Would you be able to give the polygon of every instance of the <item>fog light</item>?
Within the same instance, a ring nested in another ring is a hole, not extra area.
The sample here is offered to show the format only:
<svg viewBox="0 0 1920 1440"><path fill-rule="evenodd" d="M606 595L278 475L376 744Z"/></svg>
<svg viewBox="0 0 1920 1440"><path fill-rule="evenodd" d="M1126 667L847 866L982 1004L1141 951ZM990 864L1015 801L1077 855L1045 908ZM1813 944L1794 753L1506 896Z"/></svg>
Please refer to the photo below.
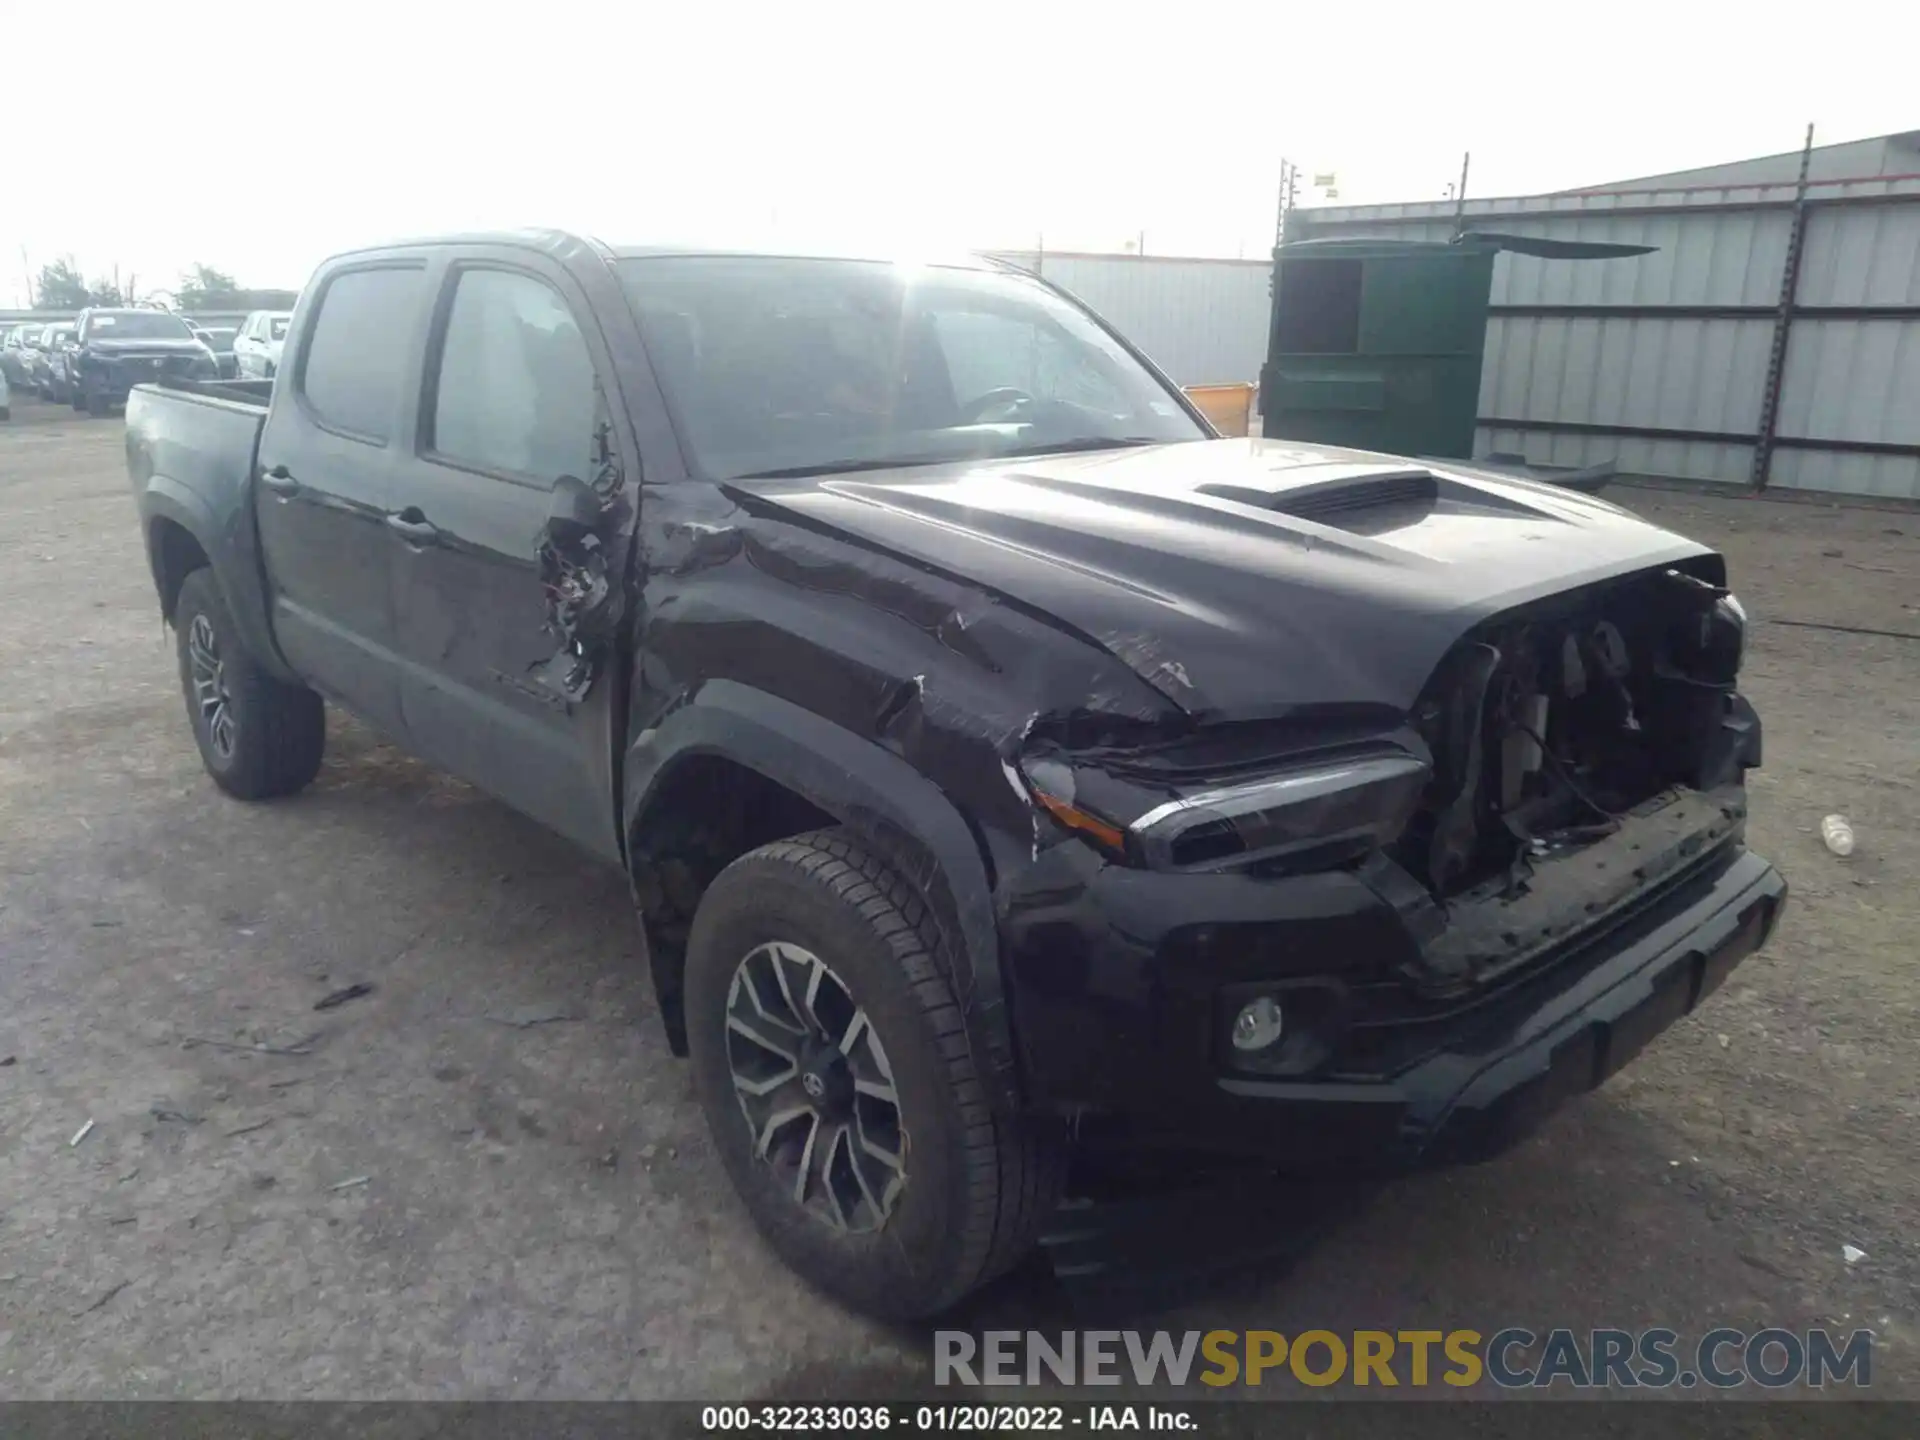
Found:
<svg viewBox="0 0 1920 1440"><path fill-rule="evenodd" d="M1247 1003L1238 1013L1232 1026L1232 1043L1235 1049L1244 1052L1260 1051L1268 1048L1279 1041L1283 1032L1283 1014L1280 1005L1270 996L1262 995Z"/></svg>

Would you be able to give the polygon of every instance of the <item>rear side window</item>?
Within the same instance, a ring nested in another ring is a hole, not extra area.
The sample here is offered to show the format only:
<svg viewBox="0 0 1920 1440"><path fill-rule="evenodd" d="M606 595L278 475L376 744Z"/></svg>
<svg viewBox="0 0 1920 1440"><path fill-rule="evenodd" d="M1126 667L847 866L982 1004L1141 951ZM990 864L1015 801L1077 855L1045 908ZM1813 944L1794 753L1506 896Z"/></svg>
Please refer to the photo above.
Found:
<svg viewBox="0 0 1920 1440"><path fill-rule="evenodd" d="M322 294L307 344L300 383L305 400L324 425L380 442L388 441L423 277L421 269L392 267L346 271L331 278Z"/></svg>
<svg viewBox="0 0 1920 1440"><path fill-rule="evenodd" d="M435 455L474 469L524 476L548 485L562 475L591 478L595 402L593 368L586 345L568 305L551 287L529 275L473 268L459 275L441 346L428 447Z"/></svg>

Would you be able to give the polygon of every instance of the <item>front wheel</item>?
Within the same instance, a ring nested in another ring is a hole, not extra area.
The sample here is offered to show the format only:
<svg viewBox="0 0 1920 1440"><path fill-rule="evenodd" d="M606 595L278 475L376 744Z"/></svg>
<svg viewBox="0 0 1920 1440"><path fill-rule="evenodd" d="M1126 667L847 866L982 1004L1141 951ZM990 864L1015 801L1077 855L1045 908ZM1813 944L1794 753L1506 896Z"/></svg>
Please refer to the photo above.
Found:
<svg viewBox="0 0 1920 1440"><path fill-rule="evenodd" d="M325 722L323 702L314 691L281 682L261 668L243 648L211 569L201 568L188 575L179 592L174 618L180 676L195 740L208 773L225 792L247 801L287 795L304 788L316 775L324 752Z"/></svg>
<svg viewBox="0 0 1920 1440"><path fill-rule="evenodd" d="M941 932L920 895L883 860L841 831L821 831L761 847L731 864L705 892L691 928L685 982L685 1011L696 1085L717 1150L761 1234L788 1265L818 1288L869 1315L902 1320L933 1315L1008 1269L1030 1249L1058 1197L1064 1168L1064 1140L1053 1126L994 1112L981 1083L950 982L936 962Z"/></svg>

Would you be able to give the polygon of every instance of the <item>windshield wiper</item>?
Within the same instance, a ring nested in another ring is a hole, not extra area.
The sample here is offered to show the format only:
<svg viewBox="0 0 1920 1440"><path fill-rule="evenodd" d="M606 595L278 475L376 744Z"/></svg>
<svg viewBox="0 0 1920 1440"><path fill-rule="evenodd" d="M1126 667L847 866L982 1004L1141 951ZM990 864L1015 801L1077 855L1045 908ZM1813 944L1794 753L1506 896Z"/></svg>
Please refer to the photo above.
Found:
<svg viewBox="0 0 1920 1440"><path fill-rule="evenodd" d="M942 455L879 458L875 459L841 459L749 472L733 477L739 479L797 478L824 475L909 467L945 463L961 457Z"/></svg>
<svg viewBox="0 0 1920 1440"><path fill-rule="evenodd" d="M1129 436L1125 437L1085 437L1004 448L985 447L960 453L861 459L839 459L751 472L732 477L736 479L798 478L865 471L1057 454L1135 447L1164 443L1152 437Z"/></svg>
<svg viewBox="0 0 1920 1440"><path fill-rule="evenodd" d="M995 451L989 458L1022 457L1140 447L1163 443L1153 437L1127 436L1123 437L1082 437L1077 439L1042 442Z"/></svg>

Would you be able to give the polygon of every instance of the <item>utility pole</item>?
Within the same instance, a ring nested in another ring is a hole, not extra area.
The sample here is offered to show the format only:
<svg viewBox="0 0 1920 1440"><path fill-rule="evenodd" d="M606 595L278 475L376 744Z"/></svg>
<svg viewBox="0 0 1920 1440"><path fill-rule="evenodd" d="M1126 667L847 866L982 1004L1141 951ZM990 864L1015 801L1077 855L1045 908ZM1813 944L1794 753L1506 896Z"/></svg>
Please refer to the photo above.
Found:
<svg viewBox="0 0 1920 1440"><path fill-rule="evenodd" d="M1297 199L1298 167L1291 160L1282 159L1274 241L1276 247L1283 242L1287 218Z"/></svg>
<svg viewBox="0 0 1920 1440"><path fill-rule="evenodd" d="M1454 195L1455 203L1454 235L1456 239L1464 232L1464 208L1466 200L1467 185L1470 162L1470 152L1464 153L1459 183Z"/></svg>

